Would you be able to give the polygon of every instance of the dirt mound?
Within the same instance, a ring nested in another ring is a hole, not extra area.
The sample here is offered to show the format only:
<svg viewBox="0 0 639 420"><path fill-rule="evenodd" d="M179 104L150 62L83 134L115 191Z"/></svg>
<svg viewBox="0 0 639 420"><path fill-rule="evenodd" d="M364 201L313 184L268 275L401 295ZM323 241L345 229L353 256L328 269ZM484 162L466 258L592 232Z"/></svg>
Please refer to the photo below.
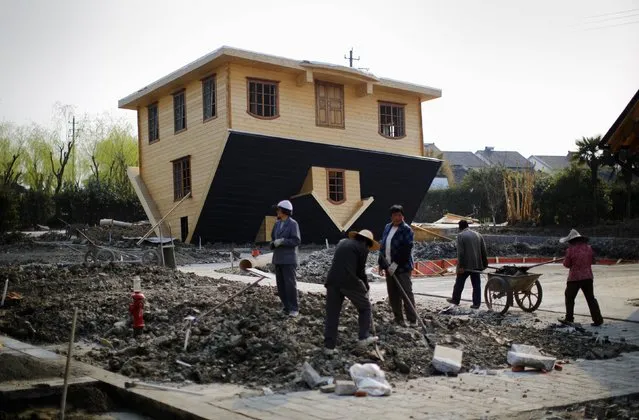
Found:
<svg viewBox="0 0 639 420"><path fill-rule="evenodd" d="M48 364L31 357L15 355L7 353L0 353L0 382L15 380L22 380L55 377L62 377L64 371L62 366Z"/></svg>
<svg viewBox="0 0 639 420"><path fill-rule="evenodd" d="M158 268L109 265L103 266L74 266L63 268L41 265L0 267L0 278L10 278L10 290L22 293L25 297L20 305L6 310L0 321L0 331L35 343L64 343L68 338L74 306L80 308L76 337L94 345L81 359L129 376L161 381L230 382L254 386L265 385L277 389L293 389L299 386L300 367L306 359L323 375L346 377L349 365L375 360L374 355L356 349L357 313L350 304L345 304L342 314L338 357L329 358L323 355L324 299L323 295L300 293L301 316L293 319L284 315L272 287L256 287L194 324L187 352L183 350L186 328L185 317L191 315L196 317L246 286ZM433 341L464 350L464 367L467 371L476 365L485 368L505 367L507 349L512 342L531 344L550 354L564 358L608 358L636 348L624 343L595 342L593 335L582 333L567 334L552 328L540 329L519 325L509 325L506 318L487 312L466 316L439 315L422 307L420 314L428 325ZM420 331L392 325L392 313L385 302L375 306L374 315L381 346L387 361L382 366L392 381L433 374L430 364L432 350L425 345ZM142 335L133 338L128 312L133 275L140 275L147 305L145 309L146 327Z"/></svg>

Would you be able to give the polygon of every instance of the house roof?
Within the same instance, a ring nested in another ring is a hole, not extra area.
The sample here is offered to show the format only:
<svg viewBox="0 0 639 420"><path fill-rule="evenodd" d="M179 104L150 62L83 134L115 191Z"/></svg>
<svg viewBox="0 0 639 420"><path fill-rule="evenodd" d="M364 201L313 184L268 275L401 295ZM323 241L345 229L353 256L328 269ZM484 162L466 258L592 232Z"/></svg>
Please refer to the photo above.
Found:
<svg viewBox="0 0 639 420"><path fill-rule="evenodd" d="M559 156L549 155L532 155L529 159L535 158L540 161L552 170L560 170L570 166L570 160L568 155Z"/></svg>
<svg viewBox="0 0 639 420"><path fill-rule="evenodd" d="M436 143L424 143L424 150L430 152L434 154L439 154L443 152L434 144Z"/></svg>
<svg viewBox="0 0 639 420"><path fill-rule="evenodd" d="M158 95L159 91L175 89L179 88L183 83L196 77L203 77L216 66L228 62L257 63L279 69L284 68L304 74L309 71L328 72L338 73L343 77L401 92L414 94L424 101L441 97L441 90L436 88L384 78L378 78L374 74L360 70L344 66L306 60L297 60L224 46L223 46L204 56L203 56L131 94L119 100L118 108L135 109L141 105L146 103L145 98Z"/></svg>
<svg viewBox="0 0 639 420"><path fill-rule="evenodd" d="M492 166L502 166L506 168L527 168L531 167L531 163L523 156L519 152L513 151L497 151L490 149L492 150L480 150L476 152L476 155L487 162Z"/></svg>
<svg viewBox="0 0 639 420"><path fill-rule="evenodd" d="M466 151L443 151L443 159L449 162L452 167L479 168L489 166L473 153Z"/></svg>
<svg viewBox="0 0 639 420"><path fill-rule="evenodd" d="M610 147L614 153L623 147L628 147L635 150L639 147L639 90L638 90L602 139L598 146L602 148Z"/></svg>

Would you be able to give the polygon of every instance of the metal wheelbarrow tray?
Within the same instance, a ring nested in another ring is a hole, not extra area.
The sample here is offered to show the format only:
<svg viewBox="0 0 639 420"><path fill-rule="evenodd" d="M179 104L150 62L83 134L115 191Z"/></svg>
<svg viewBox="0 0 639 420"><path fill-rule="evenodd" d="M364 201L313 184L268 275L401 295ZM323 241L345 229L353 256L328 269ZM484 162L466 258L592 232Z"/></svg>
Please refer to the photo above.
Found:
<svg viewBox="0 0 639 420"><path fill-rule="evenodd" d="M513 303L513 299L522 310L526 312L533 312L538 309L541 303L543 295L541 284L538 279L542 275L533 273L519 272L516 274L508 274L497 272L495 273L487 273L488 280L485 286L484 295L486 306L493 311L505 314Z"/></svg>

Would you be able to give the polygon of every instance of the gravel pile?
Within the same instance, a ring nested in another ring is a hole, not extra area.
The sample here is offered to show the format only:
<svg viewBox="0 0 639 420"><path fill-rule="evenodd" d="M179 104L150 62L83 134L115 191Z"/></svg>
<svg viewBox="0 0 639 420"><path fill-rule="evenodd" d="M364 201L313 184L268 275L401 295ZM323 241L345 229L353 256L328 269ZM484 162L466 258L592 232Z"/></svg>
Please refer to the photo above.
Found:
<svg viewBox="0 0 639 420"><path fill-rule="evenodd" d="M345 304L340 325L339 355L329 358L323 354L324 299L322 295L300 293L300 318L289 318L281 312L279 301L271 287L256 287L197 322L192 329L188 351L183 350L186 328L185 317L191 315L196 317L246 286L153 267L107 265L58 267L50 265L0 266L0 278L10 278L10 290L25 295L20 305L7 308L0 320L0 331L20 339L40 344L64 343L68 338L74 306L80 310L76 336L92 349L78 357L85 361L131 377L161 381L229 382L254 386L268 386L275 390L289 390L301 387L300 374L302 364L307 361L323 375L346 378L351 364L377 361L373 353L356 349L357 312L350 304ZM422 305L419 313L426 323L432 341L464 350L464 369L505 367L508 348L512 342L534 345L551 355L562 358L610 358L637 348L625 343L596 342L591 334L576 332L569 334L554 328L542 329L514 322L509 318L482 311L469 315L441 315ZM432 375L431 361L432 349L425 342L420 331L393 325L391 311L385 302L375 304L374 317L386 363L380 364L392 381ZM128 310L132 278L140 274L147 303L145 310L146 330L135 338L129 324Z"/></svg>

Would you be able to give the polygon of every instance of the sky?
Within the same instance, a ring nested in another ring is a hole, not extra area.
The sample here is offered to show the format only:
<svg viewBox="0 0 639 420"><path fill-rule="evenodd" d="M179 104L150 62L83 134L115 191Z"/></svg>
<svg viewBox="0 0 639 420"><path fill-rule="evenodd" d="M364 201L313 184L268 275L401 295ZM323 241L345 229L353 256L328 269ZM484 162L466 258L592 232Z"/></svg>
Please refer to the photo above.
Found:
<svg viewBox="0 0 639 420"><path fill-rule="evenodd" d="M563 155L574 148L575 139L605 134L639 87L639 0L455 0L391 0L257 1L73 0L0 0L0 122L51 124L54 103L73 105L77 115L108 113L135 123L135 111L117 109L118 100L223 45L291 58L348 65L344 57L352 47L360 60L354 64L380 76L443 89L441 98L423 103L424 141L445 150L478 150L490 145L497 150L516 150L523 154Z"/></svg>

